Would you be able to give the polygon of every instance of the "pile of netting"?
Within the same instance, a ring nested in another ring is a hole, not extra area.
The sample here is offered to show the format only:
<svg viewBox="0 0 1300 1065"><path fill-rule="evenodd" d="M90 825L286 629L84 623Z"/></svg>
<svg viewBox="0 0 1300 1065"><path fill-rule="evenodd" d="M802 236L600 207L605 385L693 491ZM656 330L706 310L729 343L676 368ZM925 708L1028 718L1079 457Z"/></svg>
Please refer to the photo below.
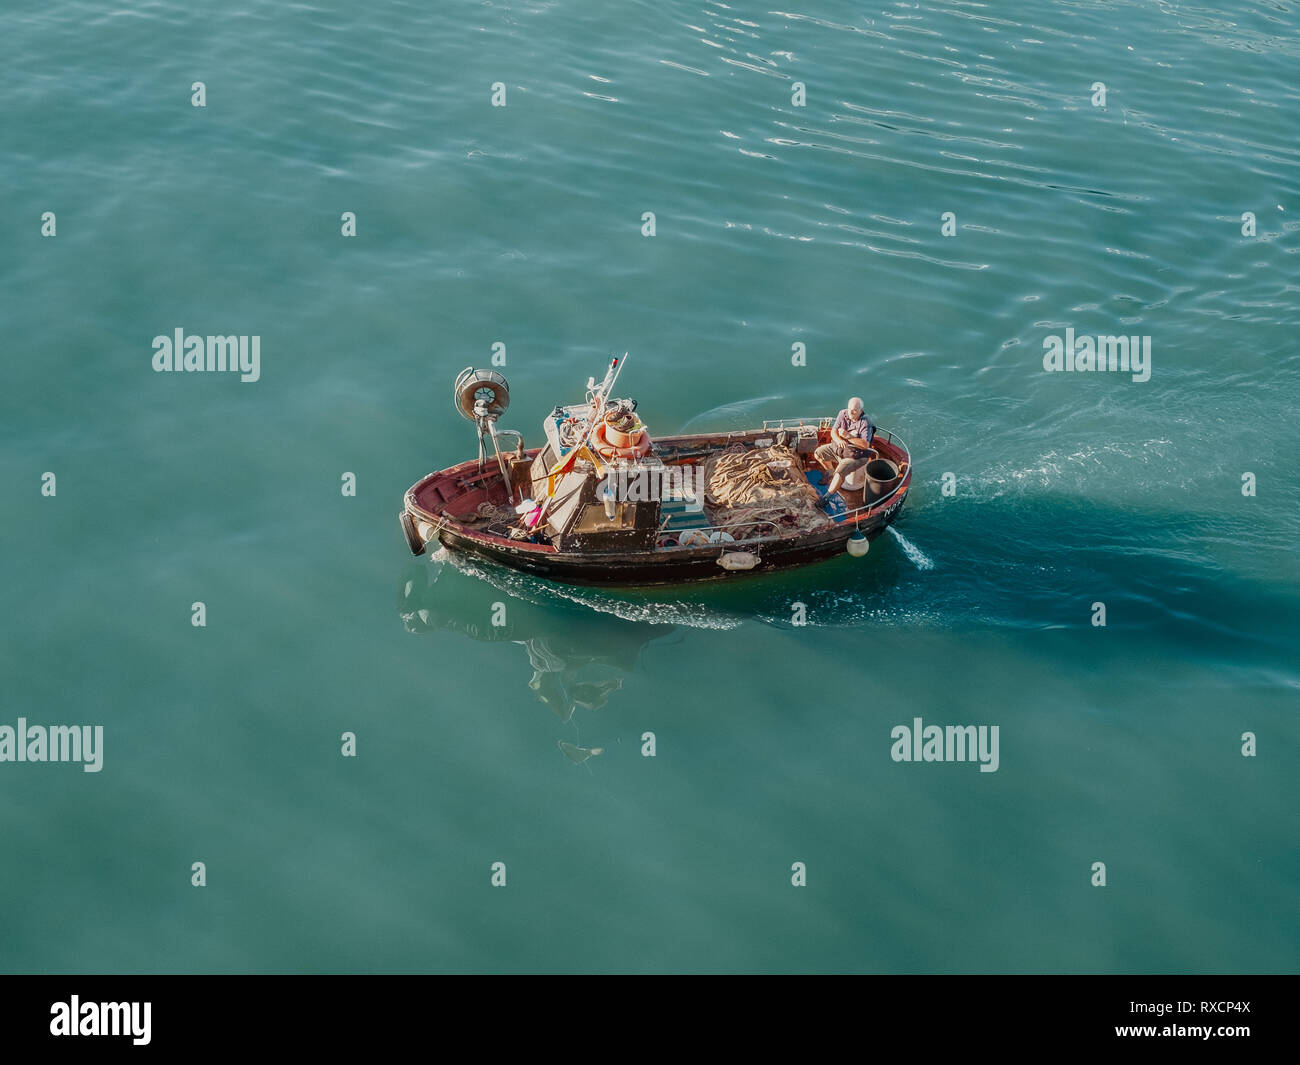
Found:
<svg viewBox="0 0 1300 1065"><path fill-rule="evenodd" d="M737 444L707 459L704 470L706 512L712 524L728 531L738 540L798 530L812 530L831 523L831 519L820 507L818 494L802 473L796 453L788 447L777 445L765 448L749 448Z"/></svg>
<svg viewBox="0 0 1300 1065"><path fill-rule="evenodd" d="M458 516L457 519L461 524L472 527L494 525L511 525L518 517L513 507L507 504L495 504L487 501L479 503L475 512Z"/></svg>

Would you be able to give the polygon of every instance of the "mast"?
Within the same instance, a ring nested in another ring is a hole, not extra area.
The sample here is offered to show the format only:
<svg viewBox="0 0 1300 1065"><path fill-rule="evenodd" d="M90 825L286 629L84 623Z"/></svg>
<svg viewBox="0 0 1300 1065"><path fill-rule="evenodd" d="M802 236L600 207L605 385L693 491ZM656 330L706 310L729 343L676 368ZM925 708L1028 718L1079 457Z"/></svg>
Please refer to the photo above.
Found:
<svg viewBox="0 0 1300 1065"><path fill-rule="evenodd" d="M555 488L561 475L570 471L580 454L585 452L594 462L598 470L603 469L603 465L590 446L596 429L604 412L605 405L627 358L627 351L622 358L613 357L600 386L593 386L594 379L589 377L589 392L591 409L588 418L585 436L581 443L576 445L548 471L546 497L543 502L541 512L534 527L540 526L554 497Z"/></svg>

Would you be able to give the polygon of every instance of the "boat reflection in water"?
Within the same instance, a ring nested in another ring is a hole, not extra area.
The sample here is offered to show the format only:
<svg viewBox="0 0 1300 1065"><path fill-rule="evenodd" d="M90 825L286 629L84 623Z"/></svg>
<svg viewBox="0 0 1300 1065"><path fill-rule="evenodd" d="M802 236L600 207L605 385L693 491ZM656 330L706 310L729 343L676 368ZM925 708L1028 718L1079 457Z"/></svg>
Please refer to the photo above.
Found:
<svg viewBox="0 0 1300 1065"><path fill-rule="evenodd" d="M403 576L398 610L409 633L454 632L481 642L511 642L521 644L534 671L528 687L565 723L579 710L601 710L622 686L625 675L634 669L646 645L673 632L675 626L626 620L565 600L533 602L514 593L527 593L528 578L518 574L481 571L475 566L465 573L442 551L435 558L411 565ZM600 748L584 748L560 741L560 749L574 762L581 762L599 752Z"/></svg>

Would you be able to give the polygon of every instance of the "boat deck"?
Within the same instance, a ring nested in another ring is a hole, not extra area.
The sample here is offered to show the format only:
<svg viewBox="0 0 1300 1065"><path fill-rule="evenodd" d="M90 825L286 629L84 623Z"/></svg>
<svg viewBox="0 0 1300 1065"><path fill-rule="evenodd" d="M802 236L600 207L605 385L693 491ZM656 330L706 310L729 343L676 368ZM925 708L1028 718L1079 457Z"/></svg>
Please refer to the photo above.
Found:
<svg viewBox="0 0 1300 1065"><path fill-rule="evenodd" d="M425 513L414 515L424 521L435 521L440 514L461 525L465 533L507 539L519 519L514 510L515 497L528 489L520 483L508 490L494 462L486 462L480 470L476 462L468 461L423 479L412 490L412 502ZM674 543L696 529L715 532L727 524L718 520L718 507L688 510L688 500L680 495L663 499L656 546L650 549L656 554L687 546ZM655 449L656 461L670 465L696 464L712 454L740 443L753 447L756 437L772 432L767 429L693 437L662 438ZM872 504L876 498L865 486L855 491L841 488L840 499L823 512L837 523L844 523L847 513ZM805 450L798 457L798 469L819 496L824 496L829 477ZM886 433L879 450L896 461L904 461L908 455ZM738 540L770 536L770 531L755 529L751 534L738 534ZM536 448L523 456L530 460L539 453ZM820 435L829 434L824 425Z"/></svg>
<svg viewBox="0 0 1300 1065"><path fill-rule="evenodd" d="M849 510L865 505L869 500L865 489L851 490L841 487L837 493L844 503L837 503L831 508L827 510L828 515L837 519ZM825 498L826 488L829 483L829 476L818 469L805 471L806 477L821 497Z"/></svg>
<svg viewBox="0 0 1300 1065"><path fill-rule="evenodd" d="M689 510L686 499L678 497L665 499L661 506L660 535L674 537L693 529L712 528L709 518L703 509ZM838 494L844 502L836 502L826 513L833 518L839 518L851 509L863 506L868 500L865 488L854 491L841 488ZM823 498L830 477L817 467L800 471Z"/></svg>

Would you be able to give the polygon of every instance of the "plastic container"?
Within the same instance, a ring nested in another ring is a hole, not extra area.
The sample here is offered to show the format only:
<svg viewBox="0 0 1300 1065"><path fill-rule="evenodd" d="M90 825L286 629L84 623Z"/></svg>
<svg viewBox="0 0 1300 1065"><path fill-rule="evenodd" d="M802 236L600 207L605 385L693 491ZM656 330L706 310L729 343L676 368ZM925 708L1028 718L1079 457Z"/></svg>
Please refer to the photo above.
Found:
<svg viewBox="0 0 1300 1065"><path fill-rule="evenodd" d="M875 458L867 463L865 468L868 487L874 496L882 496L891 491L898 483L901 476L897 467L887 459Z"/></svg>

